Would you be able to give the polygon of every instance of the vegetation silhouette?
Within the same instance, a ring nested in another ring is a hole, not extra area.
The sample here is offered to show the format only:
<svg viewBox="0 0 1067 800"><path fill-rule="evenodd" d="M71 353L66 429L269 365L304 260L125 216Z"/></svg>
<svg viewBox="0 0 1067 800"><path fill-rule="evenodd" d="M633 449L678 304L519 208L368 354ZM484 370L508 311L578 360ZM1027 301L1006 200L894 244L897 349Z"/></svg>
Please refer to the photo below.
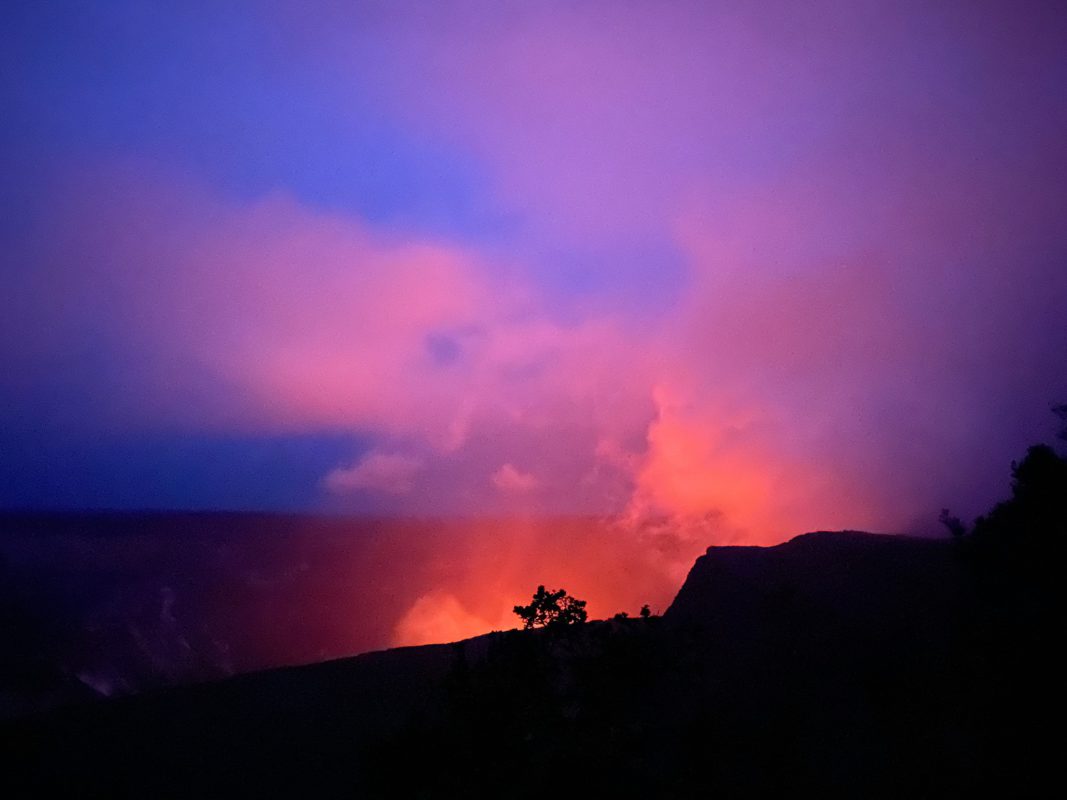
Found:
<svg viewBox="0 0 1067 800"><path fill-rule="evenodd" d="M567 594L565 588L547 592L544 585L539 585L529 605L524 606L516 605L512 611L522 619L524 630L536 627L551 627L555 628L587 622L586 601L577 599Z"/></svg>
<svg viewBox="0 0 1067 800"><path fill-rule="evenodd" d="M976 519L971 534L966 538L972 552L989 557L994 555L1044 563L1056 552L1062 553L1067 535L1067 461L1049 445L1031 445L1022 461L1012 463L1012 497L999 503L986 514Z"/></svg>
<svg viewBox="0 0 1067 800"><path fill-rule="evenodd" d="M960 544L962 552L980 564L1004 577L1012 570L1025 566L1029 571L1045 572L1054 564L1058 564L1067 543L1067 459L1048 444L1036 444L1029 447L1023 459L1011 463L1011 497L998 503L987 513L976 518L970 529L946 509L942 509L939 520ZM1067 403L1050 407L1055 415L1067 423ZM1067 440L1067 426L1057 432L1057 438Z"/></svg>
<svg viewBox="0 0 1067 800"><path fill-rule="evenodd" d="M1057 405L1053 405L1051 410L1060 420L1063 427L1058 431L1057 436L1060 439L1067 441L1067 404L1061 404Z"/></svg>
<svg viewBox="0 0 1067 800"><path fill-rule="evenodd" d="M650 606L647 604L643 604L639 610L638 615L642 620L649 620L652 616ZM624 611L620 611L613 616L613 620L621 622L630 618L628 612Z"/></svg>
<svg viewBox="0 0 1067 800"><path fill-rule="evenodd" d="M620 797L772 796L789 792L870 797L1036 795L1060 775L1059 709L1063 673L1056 643L1062 624L1062 550L1067 537L1067 459L1048 445L1034 445L1012 468L1011 495L970 526L943 510L952 541L843 532L812 533L769 548L713 548L697 561L675 600L660 619L645 605L635 620L620 612L613 621L586 621L585 602L541 585L528 605L514 607L526 628L560 628L566 635L497 632L463 642L371 654L353 660L271 672L27 722L9 731L11 765L7 771L62 790L59 795L140 795L302 794L383 797L544 797L550 793Z"/></svg>
<svg viewBox="0 0 1067 800"><path fill-rule="evenodd" d="M959 517L952 515L948 508L943 508L940 513L939 518L940 523L947 528L950 533L955 539L964 536L967 531L966 525L961 521Z"/></svg>

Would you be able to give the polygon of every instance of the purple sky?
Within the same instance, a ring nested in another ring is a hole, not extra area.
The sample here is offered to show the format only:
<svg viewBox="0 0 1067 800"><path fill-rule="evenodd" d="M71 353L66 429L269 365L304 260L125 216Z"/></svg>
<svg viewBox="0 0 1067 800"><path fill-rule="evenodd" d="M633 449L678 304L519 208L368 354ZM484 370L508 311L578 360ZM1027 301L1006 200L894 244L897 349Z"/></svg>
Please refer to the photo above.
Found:
<svg viewBox="0 0 1067 800"><path fill-rule="evenodd" d="M704 521L724 540L773 541L813 527L927 528L944 504L972 517L1006 492L1010 460L1055 431L1049 404L1067 401L1067 18L1062 3L275 2L251 3L5 3L0 15L0 279L0 506L241 508L439 514L608 512Z"/></svg>

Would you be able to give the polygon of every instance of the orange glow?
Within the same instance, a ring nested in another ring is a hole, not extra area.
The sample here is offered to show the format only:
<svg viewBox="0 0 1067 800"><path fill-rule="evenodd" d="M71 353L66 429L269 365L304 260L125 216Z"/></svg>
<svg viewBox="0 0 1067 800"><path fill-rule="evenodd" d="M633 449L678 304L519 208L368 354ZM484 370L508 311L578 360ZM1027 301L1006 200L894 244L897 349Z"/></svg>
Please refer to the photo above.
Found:
<svg viewBox="0 0 1067 800"><path fill-rule="evenodd" d="M739 538L746 543L767 542L782 534L773 530L775 497L774 462L760 449L750 430L759 426L759 418L751 412L730 415L721 411L717 416L688 407L674 398L664 389L658 387L655 393L658 416L648 430L648 455L638 473L636 503L652 511L689 519L711 514L729 522L733 531L719 531L716 541Z"/></svg>
<svg viewBox="0 0 1067 800"><path fill-rule="evenodd" d="M641 473L641 481L663 506L677 513L694 514L714 509L734 517L747 518L770 498L770 483L755 458L730 444L729 435L734 428L728 425L713 426L690 419L683 419L664 410L659 420L650 427L648 438L651 456Z"/></svg>
<svg viewBox="0 0 1067 800"><path fill-rule="evenodd" d="M512 627L504 621L491 623L468 612L453 595L437 592L432 592L418 598L414 604L397 624L392 645L405 646L457 641L479 635L495 628Z"/></svg>
<svg viewBox="0 0 1067 800"><path fill-rule="evenodd" d="M518 627L512 606L526 602L539 583L563 588L587 601L591 618L606 618L622 610L634 615L644 602L661 612L669 605L693 559L702 551L707 542L656 539L621 523L587 518L545 518L541 519L383 523L379 535L352 537L345 571L351 636L360 641L353 650L454 641L487 632ZM365 627L369 618L381 623L373 636Z"/></svg>

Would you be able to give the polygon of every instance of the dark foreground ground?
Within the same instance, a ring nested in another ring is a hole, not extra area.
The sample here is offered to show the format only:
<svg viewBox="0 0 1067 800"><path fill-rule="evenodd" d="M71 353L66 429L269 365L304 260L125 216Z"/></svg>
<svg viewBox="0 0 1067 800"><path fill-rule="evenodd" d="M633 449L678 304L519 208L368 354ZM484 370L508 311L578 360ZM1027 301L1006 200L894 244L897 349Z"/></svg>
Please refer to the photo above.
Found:
<svg viewBox="0 0 1067 800"><path fill-rule="evenodd" d="M817 791L854 796L961 796L1003 791L1015 797L1036 794L1042 778L1056 775L1059 740L1047 732L1063 673L1054 665L1052 596L1059 591L1045 559L1014 559L964 543L842 533L816 533L770 548L712 548L697 563L664 617L600 622L558 630L495 633L460 643L394 650L311 666L268 671L218 682L70 708L4 725L0 794L8 796L149 797L266 796L529 797L558 796L680 797Z"/></svg>
<svg viewBox="0 0 1067 800"><path fill-rule="evenodd" d="M149 692L176 685L207 682L271 668L321 662L402 645L453 641L516 622L509 607L546 579L580 591L594 617L649 603L656 609L666 609L679 587L663 569L648 566L654 551L643 532L613 520L584 517L396 519L281 514L148 512L18 513L0 511L0 721L99 694L112 697ZM700 552L696 546L683 558L690 563Z"/></svg>

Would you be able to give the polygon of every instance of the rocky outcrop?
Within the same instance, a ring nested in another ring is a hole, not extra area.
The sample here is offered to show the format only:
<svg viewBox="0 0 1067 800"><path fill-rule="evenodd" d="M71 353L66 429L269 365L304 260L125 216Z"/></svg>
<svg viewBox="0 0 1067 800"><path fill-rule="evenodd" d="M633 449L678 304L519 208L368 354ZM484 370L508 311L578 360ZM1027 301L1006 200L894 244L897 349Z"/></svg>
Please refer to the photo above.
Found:
<svg viewBox="0 0 1067 800"><path fill-rule="evenodd" d="M808 533L773 547L712 546L696 562L665 616L672 624L757 632L760 623L791 624L802 623L821 629L844 626L907 627L936 636L957 607L963 587L962 572L949 541L845 531Z"/></svg>

